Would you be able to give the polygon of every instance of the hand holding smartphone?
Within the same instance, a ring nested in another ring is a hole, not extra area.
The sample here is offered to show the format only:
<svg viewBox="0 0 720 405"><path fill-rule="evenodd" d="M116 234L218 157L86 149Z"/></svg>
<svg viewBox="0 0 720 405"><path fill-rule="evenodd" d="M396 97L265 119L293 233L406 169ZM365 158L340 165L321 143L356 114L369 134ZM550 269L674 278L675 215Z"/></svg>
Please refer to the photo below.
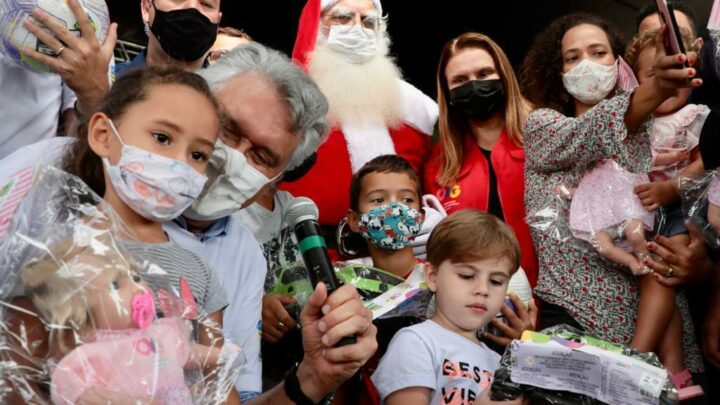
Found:
<svg viewBox="0 0 720 405"><path fill-rule="evenodd" d="M682 37L672 6L667 4L667 0L656 0L656 6L661 20L668 28L666 32L665 44L666 55L686 54L686 51L683 44ZM690 67L687 60L682 65L686 68Z"/></svg>

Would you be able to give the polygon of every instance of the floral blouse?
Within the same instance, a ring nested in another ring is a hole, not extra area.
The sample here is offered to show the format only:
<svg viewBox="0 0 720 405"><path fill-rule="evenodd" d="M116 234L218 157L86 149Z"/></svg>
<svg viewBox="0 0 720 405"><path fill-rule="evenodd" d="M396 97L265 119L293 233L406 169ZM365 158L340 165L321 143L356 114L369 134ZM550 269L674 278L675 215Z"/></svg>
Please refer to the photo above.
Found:
<svg viewBox="0 0 720 405"><path fill-rule="evenodd" d="M570 190L577 187L584 174L602 160L611 158L630 171L637 173L649 171L652 162L649 138L652 120L647 122L633 134L628 134L624 119L631 93L622 93L610 99L604 100L579 117L567 117L555 110L541 109L535 111L529 116L524 139L526 156L525 199L528 221L539 262L539 276L535 292L542 300L562 307L589 332L605 340L616 343L629 344L634 335L639 301L638 281L628 270L617 266L602 258L589 243L574 239L568 226L569 200L559 196L561 190ZM682 315L685 365L692 371L702 371L702 364L686 302L682 294L677 294L677 302Z"/></svg>

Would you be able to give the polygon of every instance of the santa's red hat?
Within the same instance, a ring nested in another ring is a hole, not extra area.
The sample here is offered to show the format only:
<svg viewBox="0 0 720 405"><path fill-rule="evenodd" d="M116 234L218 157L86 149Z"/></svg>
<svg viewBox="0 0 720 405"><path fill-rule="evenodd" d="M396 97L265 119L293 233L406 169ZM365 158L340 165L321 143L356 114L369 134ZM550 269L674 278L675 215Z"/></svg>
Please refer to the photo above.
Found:
<svg viewBox="0 0 720 405"><path fill-rule="evenodd" d="M331 7L341 0L308 0L303 10L300 18L296 40L292 55L294 61L303 68L307 68L310 54L314 50L320 24L320 18L322 11ZM372 0L376 9L381 16L382 14L382 6L380 0Z"/></svg>

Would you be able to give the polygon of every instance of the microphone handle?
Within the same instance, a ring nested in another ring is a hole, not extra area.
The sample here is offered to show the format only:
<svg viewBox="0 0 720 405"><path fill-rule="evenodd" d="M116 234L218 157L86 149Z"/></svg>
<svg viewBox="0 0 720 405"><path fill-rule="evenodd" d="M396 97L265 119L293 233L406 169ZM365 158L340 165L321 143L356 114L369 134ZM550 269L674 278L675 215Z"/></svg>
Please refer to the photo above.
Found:
<svg viewBox="0 0 720 405"><path fill-rule="evenodd" d="M297 224L294 229L298 242L300 250L312 284L314 289L319 282L323 282L327 287L328 296L340 287L336 277L333 265L329 258L325 241L322 235L319 224L313 220L304 220ZM333 347L339 347L356 343L357 340L355 334L341 338Z"/></svg>

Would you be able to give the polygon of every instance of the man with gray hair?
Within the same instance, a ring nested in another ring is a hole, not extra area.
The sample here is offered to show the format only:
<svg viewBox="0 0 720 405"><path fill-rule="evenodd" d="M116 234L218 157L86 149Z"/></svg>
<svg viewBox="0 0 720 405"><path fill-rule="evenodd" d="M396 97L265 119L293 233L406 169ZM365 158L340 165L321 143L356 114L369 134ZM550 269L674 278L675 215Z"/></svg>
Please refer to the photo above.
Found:
<svg viewBox="0 0 720 405"><path fill-rule="evenodd" d="M328 325L321 331L316 327L322 313L312 314L312 305L303 312L303 338L306 354L301 364L288 375L288 383L254 399L261 390L260 340L258 331L266 268L266 263L259 245L253 236L234 214L251 204L261 190L268 187L285 173L301 165L319 146L327 135L327 101L313 81L281 54L256 43L250 43L227 53L215 64L197 72L207 80L223 107L222 132L210 161L207 174L209 179L201 196L183 216L166 224L165 229L173 241L201 256L215 271L230 300L223 317L223 328L226 335L242 346L247 360L245 371L235 383L243 403L288 398L295 402L306 397L316 402L347 378L374 352L375 343L370 314L364 309L351 286L327 299L331 309L349 314L332 327ZM354 348L324 347L320 338L334 330L348 331L359 336Z"/></svg>

